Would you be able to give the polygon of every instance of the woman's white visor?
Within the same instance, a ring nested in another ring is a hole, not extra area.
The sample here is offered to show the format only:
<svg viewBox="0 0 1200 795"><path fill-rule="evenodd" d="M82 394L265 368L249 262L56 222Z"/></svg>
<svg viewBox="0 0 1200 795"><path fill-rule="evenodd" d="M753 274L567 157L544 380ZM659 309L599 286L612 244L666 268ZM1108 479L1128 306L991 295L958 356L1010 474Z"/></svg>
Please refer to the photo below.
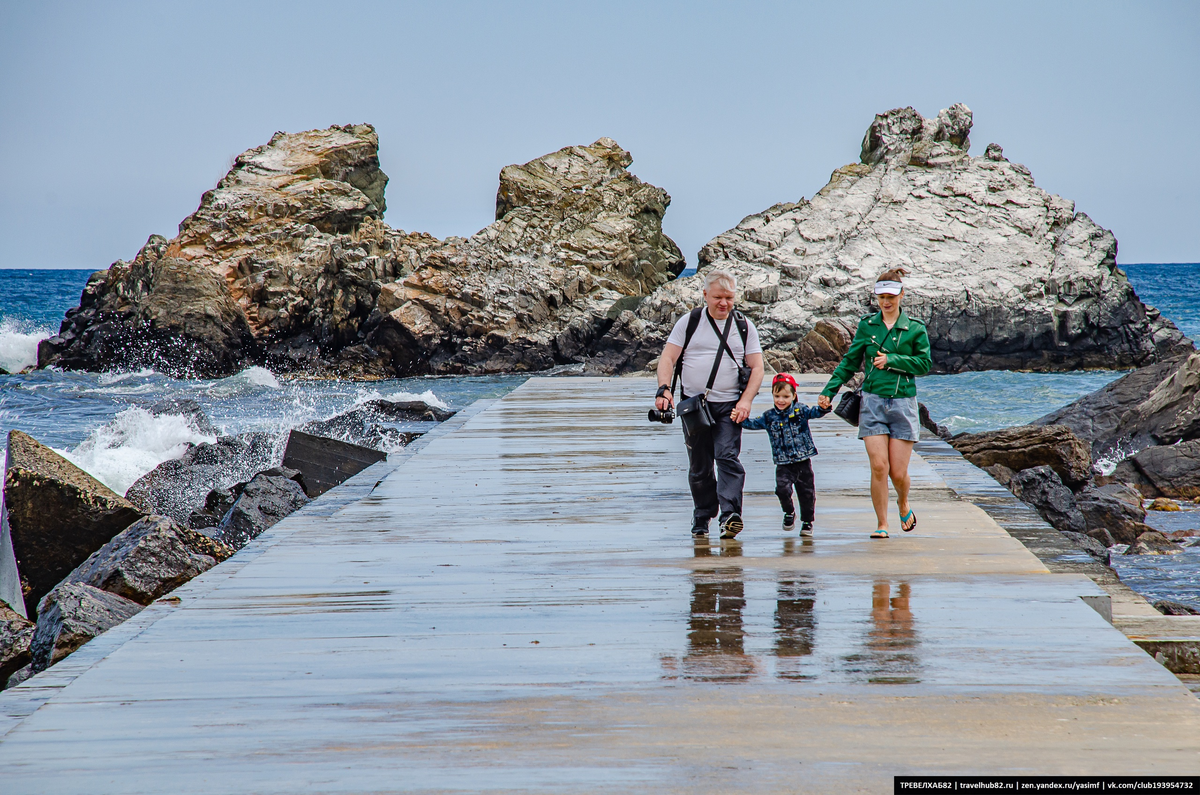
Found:
<svg viewBox="0 0 1200 795"><path fill-rule="evenodd" d="M880 294L897 295L902 291L903 287L902 283L897 281L892 281L884 280L875 282L874 293L878 295Z"/></svg>

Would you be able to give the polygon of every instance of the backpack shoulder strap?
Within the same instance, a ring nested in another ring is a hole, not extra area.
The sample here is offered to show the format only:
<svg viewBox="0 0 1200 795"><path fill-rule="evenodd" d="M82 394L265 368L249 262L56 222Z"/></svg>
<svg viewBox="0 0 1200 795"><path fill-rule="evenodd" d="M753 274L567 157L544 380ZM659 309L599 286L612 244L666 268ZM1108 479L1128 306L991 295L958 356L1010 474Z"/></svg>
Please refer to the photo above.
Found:
<svg viewBox="0 0 1200 795"><path fill-rule="evenodd" d="M744 350L747 343L748 335L748 321L745 315L736 309L734 315L736 327L737 326Z"/></svg>
<svg viewBox="0 0 1200 795"><path fill-rule="evenodd" d="M674 396L675 393L675 387L681 376L683 364L683 359L686 349L699 325L701 317L704 307L698 307L691 310L685 332L684 342L679 356L676 362L672 378L671 391Z"/></svg>

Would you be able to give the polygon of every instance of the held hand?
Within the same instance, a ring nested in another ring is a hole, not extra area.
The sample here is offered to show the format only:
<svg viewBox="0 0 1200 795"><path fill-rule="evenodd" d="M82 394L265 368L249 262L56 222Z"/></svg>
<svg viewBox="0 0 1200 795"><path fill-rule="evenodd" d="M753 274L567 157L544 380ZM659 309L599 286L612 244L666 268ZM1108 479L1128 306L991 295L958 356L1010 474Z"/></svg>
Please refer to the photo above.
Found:
<svg viewBox="0 0 1200 795"><path fill-rule="evenodd" d="M881 352L873 359L873 363L876 368L881 370L886 368L887 364L887 354Z"/></svg>
<svg viewBox="0 0 1200 795"><path fill-rule="evenodd" d="M673 397L670 390L666 390L661 397L658 397L655 402L655 405L658 410L662 411L673 405Z"/></svg>
<svg viewBox="0 0 1200 795"><path fill-rule="evenodd" d="M745 420L750 416L751 410L751 406L749 401L739 401L735 407L731 412L731 418L734 422L739 423Z"/></svg>
<svg viewBox="0 0 1200 795"><path fill-rule="evenodd" d="M820 395L817 400L817 404L822 410L826 410L830 409L832 405L831 400L828 396Z"/></svg>

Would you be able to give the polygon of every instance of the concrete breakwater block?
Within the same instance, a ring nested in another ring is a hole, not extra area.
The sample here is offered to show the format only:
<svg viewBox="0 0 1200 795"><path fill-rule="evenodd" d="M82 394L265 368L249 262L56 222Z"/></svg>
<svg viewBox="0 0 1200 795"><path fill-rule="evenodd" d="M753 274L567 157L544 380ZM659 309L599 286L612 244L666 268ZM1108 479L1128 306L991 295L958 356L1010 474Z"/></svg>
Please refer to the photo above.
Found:
<svg viewBox="0 0 1200 795"><path fill-rule="evenodd" d="M386 453L358 445L292 430L284 454L283 466L298 470L302 473L306 492L310 498L320 495L371 465L387 458Z"/></svg>
<svg viewBox="0 0 1200 795"><path fill-rule="evenodd" d="M8 458L4 482L4 499L11 541L21 579L27 616L32 618L38 602L67 575L94 552L143 515L134 505L27 434L13 430L8 435Z"/></svg>

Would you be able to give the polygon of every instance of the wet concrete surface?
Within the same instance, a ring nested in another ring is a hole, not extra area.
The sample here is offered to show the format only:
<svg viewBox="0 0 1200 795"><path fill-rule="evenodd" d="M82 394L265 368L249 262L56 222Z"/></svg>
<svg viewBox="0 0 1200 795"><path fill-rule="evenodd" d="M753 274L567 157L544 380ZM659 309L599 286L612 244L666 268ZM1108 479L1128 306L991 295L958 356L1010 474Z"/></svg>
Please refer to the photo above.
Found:
<svg viewBox="0 0 1200 795"><path fill-rule="evenodd" d="M735 541L692 542L681 430L645 422L650 379L538 378L341 487L284 521L230 560L101 638L0 699L0 783L4 792L705 792L890 791L896 773L1191 773L1200 768L1200 706L1189 690L1081 600L1100 588L1082 573L1054 573L974 504L960 499L922 458L912 462L918 531L873 542L865 456L852 428L833 416L816 421L818 516L815 539L782 533L766 433L746 432L742 459L747 469L746 531ZM823 379L804 379L810 403Z"/></svg>

